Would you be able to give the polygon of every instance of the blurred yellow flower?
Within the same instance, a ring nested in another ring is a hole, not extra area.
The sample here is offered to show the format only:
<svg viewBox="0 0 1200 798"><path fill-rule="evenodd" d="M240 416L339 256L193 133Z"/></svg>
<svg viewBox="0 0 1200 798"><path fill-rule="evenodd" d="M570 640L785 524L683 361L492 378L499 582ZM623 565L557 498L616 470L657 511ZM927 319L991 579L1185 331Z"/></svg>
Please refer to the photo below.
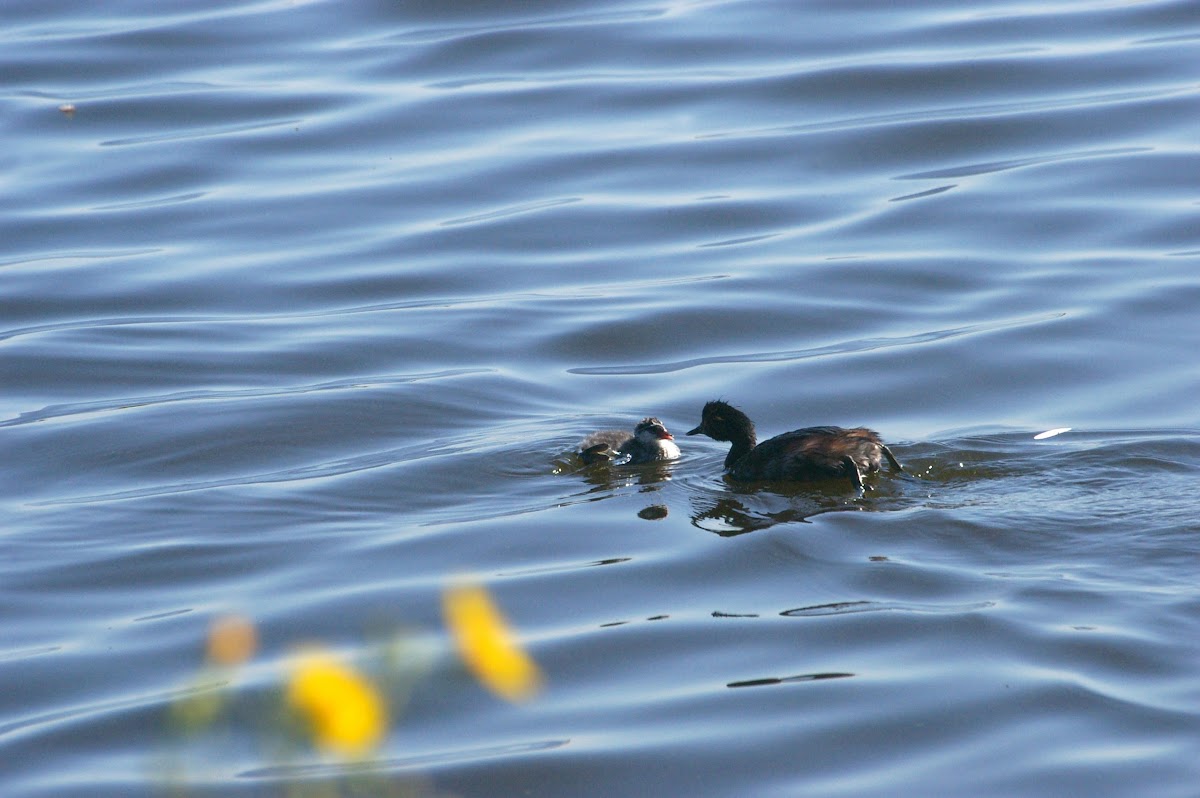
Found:
<svg viewBox="0 0 1200 798"><path fill-rule="evenodd" d="M230 615L215 619L210 628L207 649L208 662L218 665L231 666L247 661L253 655L257 646L257 634L253 623L243 616Z"/></svg>
<svg viewBox="0 0 1200 798"><path fill-rule="evenodd" d="M448 587L443 596L444 616L462 657L474 674L486 687L507 700L520 701L531 697L541 686L542 676L538 667L529 655L518 646L504 618L485 590L480 585L460 585Z"/></svg>
<svg viewBox="0 0 1200 798"><path fill-rule="evenodd" d="M293 670L287 696L288 703L302 714L308 722L315 740L320 747L347 758L359 758L370 752L383 737L387 724L386 708L379 692L365 676L326 652L312 651L302 655Z"/></svg>

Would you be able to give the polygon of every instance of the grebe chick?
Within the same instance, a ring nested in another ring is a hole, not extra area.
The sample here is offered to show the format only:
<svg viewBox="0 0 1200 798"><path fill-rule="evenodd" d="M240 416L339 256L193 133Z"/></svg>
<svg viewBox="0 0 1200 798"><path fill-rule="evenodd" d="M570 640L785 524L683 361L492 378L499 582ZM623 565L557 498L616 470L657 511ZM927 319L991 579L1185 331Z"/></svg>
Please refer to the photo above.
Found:
<svg viewBox="0 0 1200 798"><path fill-rule="evenodd" d="M723 401L710 401L703 407L701 424L686 434L703 434L718 441L726 441L732 444L724 462L725 469L733 479L742 481L801 480L848 477L859 490L864 489L863 474L879 472L882 458L886 458L893 471L903 471L902 467L875 431L861 427L848 429L835 426L808 427L785 433L758 444L753 423L745 413Z"/></svg>
<svg viewBox="0 0 1200 798"><path fill-rule="evenodd" d="M580 444L580 455L586 463L607 462L618 458L629 457L623 464L636 465L650 462L674 460L681 455L673 437L658 418L647 417L637 424L632 434L623 430L603 430L588 435Z"/></svg>

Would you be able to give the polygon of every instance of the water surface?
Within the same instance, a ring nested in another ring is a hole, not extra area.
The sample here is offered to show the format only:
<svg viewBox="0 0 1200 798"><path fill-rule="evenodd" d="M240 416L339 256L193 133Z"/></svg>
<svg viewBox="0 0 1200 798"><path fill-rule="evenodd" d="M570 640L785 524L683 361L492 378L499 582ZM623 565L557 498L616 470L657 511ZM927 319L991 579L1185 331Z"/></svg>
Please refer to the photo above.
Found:
<svg viewBox="0 0 1200 798"><path fill-rule="evenodd" d="M195 678L209 621L231 611L255 618L264 650L238 695L252 706L278 683L280 660L303 639L363 652L374 629L408 627L441 647L440 590L456 574L485 581L546 673L547 689L529 705L507 706L438 658L374 763L387 780L454 795L1193 795L1200 716L1196 386L1200 151L1195 142L1200 12L1191 2L928 3L652 2L505 4L264 2L120 3L8 4L0 54L3 191L0 201L0 509L5 557L0 558L0 781L14 797L156 795L168 709ZM879 476L864 496L838 485L737 486L721 478L722 445L680 435L684 458L662 469L583 469L570 453L585 433L655 415L681 434L717 396L743 407L767 436L806 424L870 424L890 442L909 473ZM249 716L190 786L197 795L271 795L342 773L320 757L283 766L262 752Z"/></svg>

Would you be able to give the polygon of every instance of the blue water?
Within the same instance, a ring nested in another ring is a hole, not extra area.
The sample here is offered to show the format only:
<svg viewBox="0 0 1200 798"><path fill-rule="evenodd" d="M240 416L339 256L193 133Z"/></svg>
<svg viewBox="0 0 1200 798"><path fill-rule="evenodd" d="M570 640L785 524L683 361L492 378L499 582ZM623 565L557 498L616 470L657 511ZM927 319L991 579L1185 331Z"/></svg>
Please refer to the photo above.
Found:
<svg viewBox="0 0 1200 798"><path fill-rule="evenodd" d="M1198 346L1200 342L1200 6L1193 2L873 2L171 3L119 0L108 4L7 2L0 34L0 548L0 793L17 798L160 795L170 707L195 683L210 620L231 611L255 619L263 650L235 696L250 706L277 686L290 648L305 639L364 655L376 630L409 628L435 651L446 649L439 594L449 578L470 573L487 585L546 674L547 689L528 705L503 704L437 655L371 767L379 778L416 793L462 795L1195 796L1200 777L1200 590ZM721 479L722 444L683 434L717 396L743 407L766 436L813 423L877 428L909 471L875 478L864 496L838 484L739 486ZM344 770L317 755L283 765L265 752L248 710L228 743L183 743L198 768L187 794L275 796L296 785L343 784ZM570 452L590 430L631 425L654 414L678 435L684 458L661 469L584 469Z"/></svg>

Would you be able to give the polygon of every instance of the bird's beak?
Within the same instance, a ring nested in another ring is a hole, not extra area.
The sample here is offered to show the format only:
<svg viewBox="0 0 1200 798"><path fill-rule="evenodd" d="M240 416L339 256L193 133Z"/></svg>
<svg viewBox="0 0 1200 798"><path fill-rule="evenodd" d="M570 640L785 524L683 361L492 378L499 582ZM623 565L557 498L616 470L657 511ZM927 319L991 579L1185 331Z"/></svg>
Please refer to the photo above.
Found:
<svg viewBox="0 0 1200 798"><path fill-rule="evenodd" d="M690 436L691 435L702 434L702 425L687 432L686 435Z"/></svg>

